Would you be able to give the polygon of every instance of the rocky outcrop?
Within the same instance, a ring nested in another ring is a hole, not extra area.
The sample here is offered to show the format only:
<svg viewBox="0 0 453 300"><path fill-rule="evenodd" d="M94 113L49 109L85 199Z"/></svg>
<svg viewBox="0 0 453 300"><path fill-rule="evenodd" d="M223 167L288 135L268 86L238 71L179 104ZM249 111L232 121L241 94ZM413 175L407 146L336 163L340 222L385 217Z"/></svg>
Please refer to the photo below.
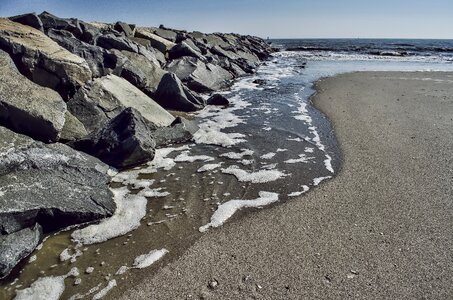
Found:
<svg viewBox="0 0 453 300"><path fill-rule="evenodd" d="M12 270L21 260L29 255L38 245L42 238L42 229L39 224L35 224L32 228L27 228L8 235L0 235L0 279L8 275Z"/></svg>
<svg viewBox="0 0 453 300"><path fill-rule="evenodd" d="M74 93L77 88L83 85L91 78L92 74L87 63L83 58L71 53L60 46L40 31L31 27L20 24L7 19L0 18L0 47L9 53L18 65L20 71L34 82L42 86L49 87L58 91L65 98Z"/></svg>
<svg viewBox="0 0 453 300"><path fill-rule="evenodd" d="M144 119L138 111L132 108L127 108L117 116L111 120L102 128L93 132L82 140L71 143L71 146L78 150L85 152L98 158L104 162L110 165L121 169L134 166L154 159L154 151L156 144L153 138L153 130L158 127Z"/></svg>
<svg viewBox="0 0 453 300"><path fill-rule="evenodd" d="M135 25L133 30L130 25L126 23L118 21L118 22L115 23L114 28L116 31L124 33L126 37L134 37L135 31Z"/></svg>
<svg viewBox="0 0 453 300"><path fill-rule="evenodd" d="M135 36L137 37L149 40L152 47L155 48L161 52L165 54L173 47L176 45L176 44L157 35L153 33L148 29L144 28L137 28Z"/></svg>
<svg viewBox="0 0 453 300"><path fill-rule="evenodd" d="M184 41L178 44L177 44L169 50L168 55L171 60L180 58L186 56L194 57L199 59L202 60L204 59L200 51L198 51L193 48Z"/></svg>
<svg viewBox="0 0 453 300"><path fill-rule="evenodd" d="M172 73L166 73L163 77L155 93L154 98L161 106L167 109L180 111L184 111L189 112L198 110L204 107L205 104L202 98L196 96L186 87L182 83L176 75Z"/></svg>
<svg viewBox="0 0 453 300"><path fill-rule="evenodd" d="M138 47L135 43L124 37L120 36L116 36L113 34L106 34L98 37L96 41L96 45L109 50L112 49L122 50L134 52L138 53Z"/></svg>
<svg viewBox="0 0 453 300"><path fill-rule="evenodd" d="M45 11L38 15L43 25L43 27L46 32L50 29L61 30L69 31L79 38L83 35L83 31L81 27L81 22L76 19L68 19L60 18Z"/></svg>
<svg viewBox="0 0 453 300"><path fill-rule="evenodd" d="M108 173L109 167L97 159L76 151L63 144L55 144L47 145L33 140L25 136L17 134L0 126L0 234L10 234L39 223L43 228L44 232L50 232L70 225L97 220L111 215L115 209L115 205L107 185L110 180Z"/></svg>
<svg viewBox="0 0 453 300"><path fill-rule="evenodd" d="M35 139L47 142L58 140L65 122L66 104L58 93L48 88L42 87L34 83L21 74L20 74L9 55L0 49L0 125L7 127L14 131L28 135Z"/></svg>
<svg viewBox="0 0 453 300"><path fill-rule="evenodd" d="M18 16L9 17L9 19L15 22L32 27L38 30L43 31L44 31L43 24L41 20L36 14L37 13L26 13L28 14L16 15Z"/></svg>
<svg viewBox="0 0 453 300"><path fill-rule="evenodd" d="M167 70L175 74L192 90L201 93L207 93L219 90L225 88L230 84L233 77L231 73L220 67L210 63L205 64L199 59L191 57L184 57L171 61L166 67Z"/></svg>

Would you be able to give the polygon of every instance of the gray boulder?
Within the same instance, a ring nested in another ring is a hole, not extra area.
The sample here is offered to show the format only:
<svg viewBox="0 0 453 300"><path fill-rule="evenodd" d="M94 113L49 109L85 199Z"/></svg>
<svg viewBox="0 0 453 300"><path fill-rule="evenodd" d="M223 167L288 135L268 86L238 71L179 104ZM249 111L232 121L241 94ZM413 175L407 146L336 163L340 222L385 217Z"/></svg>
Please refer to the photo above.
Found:
<svg viewBox="0 0 453 300"><path fill-rule="evenodd" d="M0 234L10 234L38 223L43 227L44 232L49 232L76 224L98 220L112 215L116 207L111 192L108 187L110 179L108 166L95 158L76 151L65 145L59 143L48 145L33 140L25 136L17 134L3 127L0 127Z"/></svg>
<svg viewBox="0 0 453 300"><path fill-rule="evenodd" d="M167 64L166 69L170 72L174 73L192 90L201 93L206 93L216 91L225 88L230 85L233 78L232 74L226 70L220 67L210 63L206 64L197 58L189 57L183 57Z"/></svg>
<svg viewBox="0 0 453 300"><path fill-rule="evenodd" d="M68 109L77 119L81 121L89 133L103 127L106 122L114 118L126 108L131 107L141 112L142 116L150 122L159 126L168 126L174 121L174 117L153 100L126 80L114 75L108 75L108 76L97 78L79 90L67 103Z"/></svg>
<svg viewBox="0 0 453 300"><path fill-rule="evenodd" d="M35 226L31 228L27 228L8 235L0 235L0 279L6 277L19 262L33 252L33 251L38 245L42 238L42 229L39 224L35 224Z"/></svg>
<svg viewBox="0 0 453 300"><path fill-rule="evenodd" d="M121 36L116 36L113 34L106 34L98 37L96 41L96 45L109 50L111 49L124 50L138 53L138 46L134 43L126 38Z"/></svg>
<svg viewBox="0 0 453 300"><path fill-rule="evenodd" d="M153 33L148 29L144 28L137 28L135 35L137 37L149 40L152 47L155 48L164 54L166 54L170 49L176 45L175 43L165 39Z"/></svg>
<svg viewBox="0 0 453 300"><path fill-rule="evenodd" d="M177 33L171 30L164 28L156 28L155 30L154 28L154 33L159 36L163 38L172 42L176 42L177 38Z"/></svg>
<svg viewBox="0 0 453 300"><path fill-rule="evenodd" d="M66 105L61 96L56 92L48 88L42 87L34 83L21 74L20 74L10 56L5 52L0 49L0 125L7 127L14 131L28 135L35 139L47 142L53 142L58 140L65 121Z"/></svg>
<svg viewBox="0 0 453 300"><path fill-rule="evenodd" d="M62 142L72 141L80 139L84 137L88 134L83 124L75 117L68 111L67 111L65 115L65 123L61 132L60 139L61 143Z"/></svg>
<svg viewBox="0 0 453 300"><path fill-rule="evenodd" d="M92 45L95 45L97 37L98 37L102 34L100 29L88 23L84 22L80 22L80 26L82 30L82 35L79 40L81 40Z"/></svg>
<svg viewBox="0 0 453 300"><path fill-rule="evenodd" d="M114 29L125 34L126 37L133 37L135 32L127 23L122 22L118 21L120 22L116 22L114 26ZM135 26L134 27L135 29Z"/></svg>
<svg viewBox="0 0 453 300"><path fill-rule="evenodd" d="M188 56L197 58L201 60L204 60L204 58L200 52L198 52L183 41L179 44L177 44L169 50L168 55L170 60L181 58L179 57Z"/></svg>
<svg viewBox="0 0 453 300"><path fill-rule="evenodd" d="M117 57L109 51L103 48L86 43L78 39L71 33L67 31L50 29L48 32L48 36L68 51L85 59L92 73L93 77L101 77L110 74L112 70L116 68L117 61Z"/></svg>
<svg viewBox="0 0 453 300"><path fill-rule="evenodd" d="M229 100L225 97L223 95L217 94L213 94L207 101L207 105L227 106L229 105Z"/></svg>
<svg viewBox="0 0 453 300"><path fill-rule="evenodd" d="M72 95L78 87L83 85L91 78L92 74L87 63L83 58L71 53L59 45L40 31L31 27L20 24L7 19L0 18L0 47L8 52L13 57L21 72L37 84L57 90L65 99Z"/></svg>
<svg viewBox="0 0 453 300"><path fill-rule="evenodd" d="M76 19L68 19L60 18L45 11L38 16L42 22L44 30L47 32L49 29L64 30L68 31L72 33L77 37L82 37L83 31L80 25L80 21Z"/></svg>
<svg viewBox="0 0 453 300"><path fill-rule="evenodd" d="M154 139L156 143L156 147L161 147L166 146L170 144L176 144L186 142L192 139L193 135L197 132L199 128L195 122L186 119L182 117L177 117L171 126L158 128L153 131Z"/></svg>
<svg viewBox="0 0 453 300"><path fill-rule="evenodd" d="M144 119L138 111L132 108L127 108L122 112L103 126L104 127L93 132L82 140L72 142L70 145L76 149L85 152L98 158L109 165L122 169L134 166L152 160L154 157L156 143L153 138L153 130L158 127Z"/></svg>
<svg viewBox="0 0 453 300"><path fill-rule="evenodd" d="M174 73L168 73L163 76L161 81L154 95L154 99L164 108L178 111L187 111L185 112L195 111L203 108L205 104L203 100L199 97L195 96L191 91L184 86L180 80Z"/></svg>
<svg viewBox="0 0 453 300"><path fill-rule="evenodd" d="M37 13L26 13L28 14L16 15L18 16L9 17L9 19L15 22L32 27L38 30L43 31L44 31L43 24L41 20L36 14Z"/></svg>

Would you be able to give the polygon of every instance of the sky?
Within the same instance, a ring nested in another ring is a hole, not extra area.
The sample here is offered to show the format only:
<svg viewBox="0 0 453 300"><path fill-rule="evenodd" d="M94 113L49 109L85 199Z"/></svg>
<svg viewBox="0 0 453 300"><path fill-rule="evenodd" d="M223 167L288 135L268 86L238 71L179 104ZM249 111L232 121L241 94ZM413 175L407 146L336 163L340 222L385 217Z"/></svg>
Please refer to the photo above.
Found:
<svg viewBox="0 0 453 300"><path fill-rule="evenodd" d="M119 20L143 26L157 26L162 24L168 27L206 32L232 32L274 38L442 38L453 39L453 0L273 0L135 0L0 0L0 16L10 16L33 11L39 13L45 10L61 17L74 17L87 21L115 22Z"/></svg>

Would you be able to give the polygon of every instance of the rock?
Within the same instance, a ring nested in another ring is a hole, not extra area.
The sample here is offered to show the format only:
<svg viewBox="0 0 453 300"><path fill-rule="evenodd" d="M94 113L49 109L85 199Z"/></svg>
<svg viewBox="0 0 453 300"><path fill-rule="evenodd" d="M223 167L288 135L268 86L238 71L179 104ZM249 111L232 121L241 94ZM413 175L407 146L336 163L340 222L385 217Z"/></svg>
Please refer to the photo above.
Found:
<svg viewBox="0 0 453 300"><path fill-rule="evenodd" d="M186 88L175 74L171 73L166 73L163 77L154 95L154 99L164 108L169 109L180 111L195 111L200 109L204 107L204 103L203 100L195 96L191 91Z"/></svg>
<svg viewBox="0 0 453 300"><path fill-rule="evenodd" d="M222 95L218 94L214 94L207 100L207 104L210 105L227 106L229 105L229 100Z"/></svg>
<svg viewBox="0 0 453 300"><path fill-rule="evenodd" d="M14 59L20 71L34 82L42 86L49 87L57 91L66 99L75 92L78 87L83 85L91 78L92 74L86 61L82 58L69 52L38 30L9 20L0 18L0 47L8 52Z"/></svg>
<svg viewBox="0 0 453 300"><path fill-rule="evenodd" d="M159 36L154 34L147 29L143 28L137 28L135 36L137 37L146 39L150 41L151 46L155 48L164 54L166 54L170 49L176 45L176 44Z"/></svg>
<svg viewBox="0 0 453 300"><path fill-rule="evenodd" d="M146 58L142 55L126 51L122 51L122 54L127 57L127 61L122 67L121 71L120 76L125 79L138 88L148 96L152 97L156 90L162 78L167 72L161 69L160 65L152 62Z"/></svg>
<svg viewBox="0 0 453 300"><path fill-rule="evenodd" d="M151 124L143 118L139 112L132 108L127 108L122 112L111 120L102 128L93 132L84 139L71 143L74 148L94 156L106 163L117 168L123 169L147 162L154 158L154 151L156 144L153 138L152 130L158 128L153 124Z"/></svg>
<svg viewBox="0 0 453 300"><path fill-rule="evenodd" d="M76 151L65 145L57 143L48 145L33 140L25 136L17 134L3 127L0 127L0 234L10 234L38 223L42 226L44 232L49 232L76 224L98 220L112 215L115 209L115 205L111 192L108 187L110 179L108 166L97 159Z"/></svg>
<svg viewBox="0 0 453 300"><path fill-rule="evenodd" d="M75 19L65 19L57 17L45 11L38 16L41 20L43 25L44 30L47 32L49 29L64 30L68 31L72 33L77 37L81 37L83 33L79 20Z"/></svg>
<svg viewBox="0 0 453 300"><path fill-rule="evenodd" d="M0 235L0 279L6 277L12 270L21 260L29 255L38 245L42 238L42 229L39 224L35 224L35 226L31 228L27 228L8 235Z"/></svg>
<svg viewBox="0 0 453 300"><path fill-rule="evenodd" d="M66 104L58 93L48 88L42 87L34 83L21 74L20 74L9 55L0 49L0 125L7 127L14 131L28 135L35 139L47 142L51 141L54 142L58 140L65 121Z"/></svg>
<svg viewBox="0 0 453 300"><path fill-rule="evenodd" d="M101 77L110 74L113 69L115 69L117 62L117 57L109 51L97 46L86 43L78 39L71 33L67 31L50 29L48 32L48 36L55 41L61 46L70 52L79 56L85 59L92 73L93 77Z"/></svg>
<svg viewBox="0 0 453 300"><path fill-rule="evenodd" d="M205 64L201 60L191 57L184 57L171 62L166 66L166 70L176 74L191 90L201 93L206 93L216 91L226 87L231 84L233 77L231 73L220 67L210 63Z"/></svg>
<svg viewBox="0 0 453 300"><path fill-rule="evenodd" d="M65 123L63 128L61 132L60 141L72 141L80 139L84 137L88 134L83 124L75 117L68 111L67 111L65 115Z"/></svg>
<svg viewBox="0 0 453 300"><path fill-rule="evenodd" d="M177 117L171 126L167 127L163 127L155 129L153 133L154 139L156 143L156 147L166 146L169 144L176 144L186 142L192 139L193 135L197 132L199 128L195 122L186 119L182 117Z"/></svg>
<svg viewBox="0 0 453 300"><path fill-rule="evenodd" d="M146 95L126 80L114 75L109 75L97 79L78 90L74 97L67 102L68 109L77 119L81 121L89 133L95 130L103 127L106 122L115 117L127 107L132 107L139 111L144 118L150 122L159 126L168 126L174 121L174 117L153 100Z"/></svg>
<svg viewBox="0 0 453 300"><path fill-rule="evenodd" d="M157 28L154 30L154 34L158 35L158 36L163 38L167 40L172 42L176 42L177 38L177 33L171 30L163 28Z"/></svg>
<svg viewBox="0 0 453 300"><path fill-rule="evenodd" d="M125 34L126 37L133 37L135 32L129 25L123 22L116 22L114 26L114 29ZM135 26L134 27L135 29Z"/></svg>
<svg viewBox="0 0 453 300"><path fill-rule="evenodd" d="M134 43L126 38L122 37L116 36L113 34L106 34L98 37L96 41L96 45L109 50L110 49L124 50L138 53L138 46Z"/></svg>
<svg viewBox="0 0 453 300"><path fill-rule="evenodd" d="M16 15L18 16L9 17L9 19L15 22L32 27L43 32L44 31L43 24L41 20L37 15L36 13L26 13L28 14Z"/></svg>
<svg viewBox="0 0 453 300"><path fill-rule="evenodd" d="M84 22L80 22L80 26L83 32L81 38L80 36L80 40L89 44L94 45L96 44L97 37L98 37L102 34L100 29L88 23Z"/></svg>
<svg viewBox="0 0 453 300"><path fill-rule="evenodd" d="M147 48L150 48L151 47L151 43L150 40L142 38L136 37L130 37L128 38L138 44L142 45Z"/></svg>
<svg viewBox="0 0 453 300"><path fill-rule="evenodd" d="M200 52L198 52L190 47L187 43L183 42L181 43L176 45L170 49L168 53L169 59L177 59L184 56L189 56L197 58L201 60L204 60L204 58Z"/></svg>

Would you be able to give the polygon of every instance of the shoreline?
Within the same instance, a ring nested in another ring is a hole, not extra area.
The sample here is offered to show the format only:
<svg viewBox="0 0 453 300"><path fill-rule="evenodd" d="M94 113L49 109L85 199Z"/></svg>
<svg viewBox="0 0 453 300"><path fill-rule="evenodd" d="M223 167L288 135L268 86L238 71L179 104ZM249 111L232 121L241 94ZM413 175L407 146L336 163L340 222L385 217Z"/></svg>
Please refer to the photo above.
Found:
<svg viewBox="0 0 453 300"><path fill-rule="evenodd" d="M451 87L445 86L445 78L453 78L452 73L356 72L319 80L316 84L317 91L311 99L315 107L327 115L334 128L344 161L336 177L303 196L238 219L213 232L206 234L179 259L159 270L157 274L133 289L124 292L123 299L138 299L145 296L160 298L180 298L201 297L205 299L240 299L246 297L256 297L264 299L335 298L354 297L365 298L402 298L409 297L446 298L451 292L451 262L445 254L451 247L451 217L449 220L448 187L448 151L451 147L451 120L447 120L451 113ZM428 104L431 99L438 99L443 110ZM445 121L436 125L429 122L432 118ZM391 118L391 123L376 122L383 119ZM213 280L218 284L214 289L209 285ZM443 157L447 162L447 166L440 164ZM432 150L441 157L429 155ZM417 129L415 135L408 135L412 130ZM443 133L436 136L432 134L439 130ZM425 160L413 159L420 155ZM363 120L375 121L369 124ZM426 183L426 177L433 180ZM447 274L440 277L435 274Z"/></svg>

